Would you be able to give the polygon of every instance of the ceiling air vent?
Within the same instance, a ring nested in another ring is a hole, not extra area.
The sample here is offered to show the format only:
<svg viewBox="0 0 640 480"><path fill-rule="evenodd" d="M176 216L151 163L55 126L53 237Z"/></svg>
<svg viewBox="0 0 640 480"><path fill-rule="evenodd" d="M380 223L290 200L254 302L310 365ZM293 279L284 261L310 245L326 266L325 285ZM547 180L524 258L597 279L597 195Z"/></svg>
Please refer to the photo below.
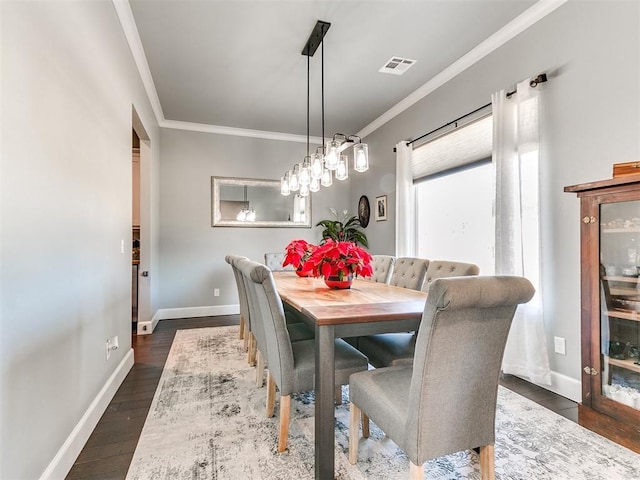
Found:
<svg viewBox="0 0 640 480"><path fill-rule="evenodd" d="M411 66L418 61L410 59L399 57L392 57L380 68L379 72L393 74L397 75L401 75L408 70Z"/></svg>

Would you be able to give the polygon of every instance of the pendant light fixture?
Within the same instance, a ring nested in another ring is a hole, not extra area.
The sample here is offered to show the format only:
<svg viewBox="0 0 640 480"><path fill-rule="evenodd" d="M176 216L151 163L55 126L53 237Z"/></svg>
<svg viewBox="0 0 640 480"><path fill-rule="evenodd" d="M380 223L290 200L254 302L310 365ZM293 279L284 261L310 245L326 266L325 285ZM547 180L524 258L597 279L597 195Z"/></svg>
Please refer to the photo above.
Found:
<svg viewBox="0 0 640 480"><path fill-rule="evenodd" d="M298 192L302 196L307 196L311 192L319 191L321 186L327 187L333 184L334 171L336 180L344 180L348 178L349 172L349 158L345 151L348 147L353 146L353 167L356 172L365 172L369 169L368 146L356 135L346 135L339 133L334 134L331 139L325 143L324 84L324 37L332 24L318 20L307 41L301 53L307 57L307 151L303 161L294 165L281 179L281 195L288 195L292 192ZM323 145L317 148L316 153L311 156L309 150L309 131L310 71L310 57L314 55L319 46L321 46L321 107L322 139Z"/></svg>

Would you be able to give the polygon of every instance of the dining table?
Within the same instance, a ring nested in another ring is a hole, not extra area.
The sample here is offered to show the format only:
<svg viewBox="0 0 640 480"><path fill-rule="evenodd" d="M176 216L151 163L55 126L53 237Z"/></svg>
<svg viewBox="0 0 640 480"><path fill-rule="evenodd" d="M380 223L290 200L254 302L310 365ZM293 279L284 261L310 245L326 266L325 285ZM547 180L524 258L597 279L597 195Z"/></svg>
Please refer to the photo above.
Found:
<svg viewBox="0 0 640 480"><path fill-rule="evenodd" d="M356 278L349 289L331 289L319 278L297 276L295 272L280 271L273 274L278 292L283 302L302 314L301 319L315 330L315 479L333 480L335 476L335 385L334 342L335 338L355 337L388 332L404 332L417 330L425 305L427 293Z"/></svg>

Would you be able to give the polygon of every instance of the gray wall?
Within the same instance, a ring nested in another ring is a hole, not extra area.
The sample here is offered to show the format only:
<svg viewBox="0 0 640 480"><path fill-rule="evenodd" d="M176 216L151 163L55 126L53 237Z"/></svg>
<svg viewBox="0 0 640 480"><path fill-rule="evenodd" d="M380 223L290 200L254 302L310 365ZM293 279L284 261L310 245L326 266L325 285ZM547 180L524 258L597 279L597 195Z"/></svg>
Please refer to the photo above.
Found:
<svg viewBox="0 0 640 480"><path fill-rule="evenodd" d="M2 109L0 203L0 479L38 479L61 449L127 353L131 353L131 343L132 105L136 109L154 145L159 133L111 1L75 2L0 2L1 7ZM121 347L106 360L105 340L118 334ZM125 245L125 253L121 254L121 240Z"/></svg>
<svg viewBox="0 0 640 480"><path fill-rule="evenodd" d="M579 252L579 202L573 194L563 193L563 186L612 177L612 163L637 160L640 156L640 2L592 2L570 1L367 137L370 150L376 155L371 178L353 183L352 203L364 192L371 197L383 192L382 180L395 174L395 157L391 150L398 141L414 138L489 102L491 93L503 89L512 89L517 81L545 72L549 75L549 82L541 87L545 90L542 119L541 188L541 208L545 318L551 369L559 374L555 379L561 381L563 375L577 381L581 379L580 343ZM376 234L371 236L371 248L375 252L394 253L395 192L389 196L389 221L374 225ZM567 338L567 356L553 354L553 335Z"/></svg>
<svg viewBox="0 0 640 480"><path fill-rule="evenodd" d="M238 305L237 292L231 269L224 259L226 254L233 253L263 262L265 252L282 252L290 240L299 238L318 243L322 228L314 226L319 220L332 218L329 208L356 210L356 204L349 205L349 182L335 182L332 186L312 194L312 228L277 228L211 227L211 176L277 179L305 155L307 145L299 143L185 131L161 128L160 208L161 212L160 254L161 272L159 308L179 308ZM214 288L220 288L220 297L213 297Z"/></svg>

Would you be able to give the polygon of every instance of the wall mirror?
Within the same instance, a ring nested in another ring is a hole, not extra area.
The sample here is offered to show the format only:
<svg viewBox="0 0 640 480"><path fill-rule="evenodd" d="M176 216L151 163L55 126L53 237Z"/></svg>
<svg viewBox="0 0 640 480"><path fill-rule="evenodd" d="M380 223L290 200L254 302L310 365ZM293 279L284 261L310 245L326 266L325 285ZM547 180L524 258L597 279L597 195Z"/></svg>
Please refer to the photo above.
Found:
<svg viewBox="0 0 640 480"><path fill-rule="evenodd" d="M283 196L280 192L280 181L259 179L213 176L211 180L212 194L212 227L300 227L311 228L311 196L304 197L293 193L288 196Z"/></svg>

